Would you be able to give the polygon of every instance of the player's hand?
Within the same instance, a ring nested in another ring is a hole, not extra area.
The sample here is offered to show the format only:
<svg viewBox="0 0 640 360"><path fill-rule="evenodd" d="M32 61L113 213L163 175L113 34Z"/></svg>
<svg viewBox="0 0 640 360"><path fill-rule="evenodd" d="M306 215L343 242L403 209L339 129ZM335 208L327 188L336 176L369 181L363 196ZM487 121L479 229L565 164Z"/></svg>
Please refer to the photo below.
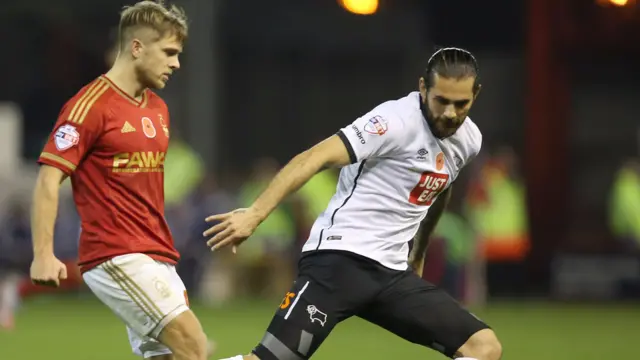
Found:
<svg viewBox="0 0 640 360"><path fill-rule="evenodd" d="M408 263L410 267L411 267L415 274L422 278L425 261L424 257L420 258L415 258L417 257L410 256L408 260Z"/></svg>
<svg viewBox="0 0 640 360"><path fill-rule="evenodd" d="M203 234L206 238L215 234L215 236L207 241L207 245L213 251L231 245L233 253L237 253L237 247L250 236L251 236L257 227L261 222L261 218L257 213L250 208L248 209L239 209L223 214L208 216L205 221L210 222L214 222L218 221L219 223L205 231Z"/></svg>
<svg viewBox="0 0 640 360"><path fill-rule="evenodd" d="M32 262L30 269L30 276L33 283L37 285L56 287L60 286L60 280L64 280L67 279L67 269L65 264L64 264L53 255L46 256L36 256Z"/></svg>

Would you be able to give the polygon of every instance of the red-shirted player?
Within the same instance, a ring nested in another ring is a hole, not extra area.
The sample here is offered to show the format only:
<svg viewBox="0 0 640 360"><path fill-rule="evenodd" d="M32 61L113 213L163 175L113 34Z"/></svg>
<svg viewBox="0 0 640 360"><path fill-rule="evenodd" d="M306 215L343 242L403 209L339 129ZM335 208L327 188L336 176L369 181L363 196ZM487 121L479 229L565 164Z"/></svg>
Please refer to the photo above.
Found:
<svg viewBox="0 0 640 360"><path fill-rule="evenodd" d="M150 90L163 88L172 72L179 68L178 57L187 34L186 16L181 9L174 7L166 8L162 2L142 1L122 10L119 30L120 50L112 69L84 87L63 106L54 129L39 159L41 167L34 195L33 237L34 259L31 268L31 278L35 283L58 286L60 279L66 279L66 267L54 256L52 237L56 215L60 183L67 177L71 178L74 198L82 223L79 251L79 261L85 282L100 300L108 306L126 323L133 352L146 358L186 360L202 360L207 358L208 343L198 320L189 308L185 288L174 267L179 258L168 226L164 217L164 161L168 147L170 118L165 102Z"/></svg>

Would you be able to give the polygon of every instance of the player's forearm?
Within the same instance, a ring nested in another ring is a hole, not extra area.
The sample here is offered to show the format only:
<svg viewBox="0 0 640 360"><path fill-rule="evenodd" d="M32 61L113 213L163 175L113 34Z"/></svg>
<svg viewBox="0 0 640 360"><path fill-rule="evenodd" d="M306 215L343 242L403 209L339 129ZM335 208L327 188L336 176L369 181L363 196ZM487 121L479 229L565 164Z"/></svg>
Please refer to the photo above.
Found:
<svg viewBox="0 0 640 360"><path fill-rule="evenodd" d="M60 184L47 179L39 178L34 190L33 199L33 206L31 216L31 224L34 256L53 254L53 234L58 208Z"/></svg>
<svg viewBox="0 0 640 360"><path fill-rule="evenodd" d="M426 256L426 251L430 242L431 236L451 197L451 186L441 194L440 194L429 210L421 225L413 245L411 257L414 259L422 259Z"/></svg>
<svg viewBox="0 0 640 360"><path fill-rule="evenodd" d="M261 221L265 219L278 205L282 201L289 195L293 193L324 167L328 166L313 156L313 148L296 156L276 175L267 188L258 198L254 203L252 207L260 217Z"/></svg>

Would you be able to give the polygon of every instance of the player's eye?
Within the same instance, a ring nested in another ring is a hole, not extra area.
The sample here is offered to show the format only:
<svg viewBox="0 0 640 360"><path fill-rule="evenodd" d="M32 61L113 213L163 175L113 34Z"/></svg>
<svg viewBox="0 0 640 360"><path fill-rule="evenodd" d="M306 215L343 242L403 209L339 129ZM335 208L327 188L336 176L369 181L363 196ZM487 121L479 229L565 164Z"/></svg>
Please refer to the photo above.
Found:
<svg viewBox="0 0 640 360"><path fill-rule="evenodd" d="M455 101L453 102L455 107L458 108L462 108L466 107L469 102L469 100L458 100L460 101Z"/></svg>
<svg viewBox="0 0 640 360"><path fill-rule="evenodd" d="M444 106L446 106L450 104L451 102L450 100L442 97L437 96L435 99L438 103Z"/></svg>

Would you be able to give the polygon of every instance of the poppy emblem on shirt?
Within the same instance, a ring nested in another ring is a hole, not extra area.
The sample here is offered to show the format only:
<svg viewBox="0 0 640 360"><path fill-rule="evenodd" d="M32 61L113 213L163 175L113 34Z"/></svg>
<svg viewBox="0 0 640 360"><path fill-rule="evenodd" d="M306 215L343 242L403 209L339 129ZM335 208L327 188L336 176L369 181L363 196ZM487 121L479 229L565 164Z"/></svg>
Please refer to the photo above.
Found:
<svg viewBox="0 0 640 360"><path fill-rule="evenodd" d="M439 171L443 169L445 164L445 160L443 152L439 152L436 156L436 170Z"/></svg>
<svg viewBox="0 0 640 360"><path fill-rule="evenodd" d="M148 138L153 138L155 137L157 133L155 128L151 119L147 117L143 117L141 121L142 122L142 126L143 132Z"/></svg>
<svg viewBox="0 0 640 360"><path fill-rule="evenodd" d="M66 124L62 126L58 129L54 135L54 142L56 147L59 151L63 151L68 149L78 144L80 135L74 126Z"/></svg>

